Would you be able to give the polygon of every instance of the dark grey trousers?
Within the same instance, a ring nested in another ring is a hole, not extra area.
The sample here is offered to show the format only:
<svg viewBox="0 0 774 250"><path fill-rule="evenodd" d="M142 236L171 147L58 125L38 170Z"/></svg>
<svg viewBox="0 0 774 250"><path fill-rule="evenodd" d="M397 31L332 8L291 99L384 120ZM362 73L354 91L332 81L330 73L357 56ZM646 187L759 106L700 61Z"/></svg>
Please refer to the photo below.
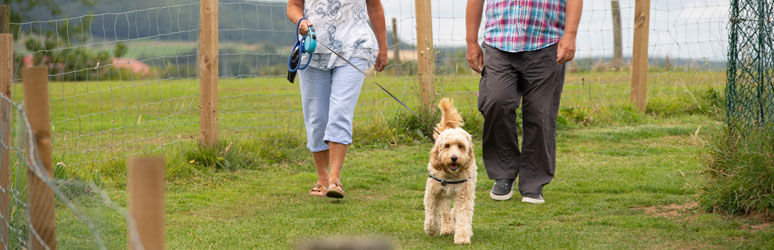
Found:
<svg viewBox="0 0 774 250"><path fill-rule="evenodd" d="M557 63L557 45L534 51L514 53L505 52L484 44L485 53L484 68L479 87L478 108L485 118L483 130L483 158L489 179L514 179L519 176L519 190L522 195L531 194L542 195L542 188L552 180L555 172L556 123L564 80L565 66ZM523 134L521 151L519 150L516 117L516 110L521 104L522 108Z"/></svg>

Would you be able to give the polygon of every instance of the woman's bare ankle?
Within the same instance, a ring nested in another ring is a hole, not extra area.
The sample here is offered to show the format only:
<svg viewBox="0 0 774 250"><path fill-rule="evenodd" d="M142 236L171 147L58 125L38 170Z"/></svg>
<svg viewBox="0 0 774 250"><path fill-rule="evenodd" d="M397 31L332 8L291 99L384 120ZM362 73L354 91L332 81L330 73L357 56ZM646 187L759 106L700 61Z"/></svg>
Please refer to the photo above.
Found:
<svg viewBox="0 0 774 250"><path fill-rule="evenodd" d="M340 185L340 178L330 178L328 181L328 185L336 183L339 183Z"/></svg>

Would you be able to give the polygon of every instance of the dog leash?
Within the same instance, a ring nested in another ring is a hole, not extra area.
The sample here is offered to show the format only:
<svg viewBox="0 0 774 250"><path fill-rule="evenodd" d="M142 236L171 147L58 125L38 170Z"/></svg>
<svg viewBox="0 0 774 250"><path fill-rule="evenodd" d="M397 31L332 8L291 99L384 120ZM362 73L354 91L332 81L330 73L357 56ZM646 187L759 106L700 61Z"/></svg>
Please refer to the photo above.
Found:
<svg viewBox="0 0 774 250"><path fill-rule="evenodd" d="M425 123L425 121L415 112L397 97L388 90L383 86L375 81L371 81L375 84L382 90L386 93L393 99L414 115L421 122ZM366 77L368 77L367 73L353 64L353 63L323 43L318 43L323 47L331 52L339 58L357 70L361 73ZM440 134L441 133L434 128L432 128L434 133Z"/></svg>
<svg viewBox="0 0 774 250"><path fill-rule="evenodd" d="M366 77L368 77L367 73L363 70L356 66L350 61L335 51L325 44L317 41L315 32L313 26L309 26L309 32L305 35L301 36L299 33L300 24L302 20L309 20L305 17L298 20L296 29L297 33L297 39L288 61L288 81L293 83L297 72L297 70L303 70L307 68L311 61L313 52L318 44L325 48L339 58L354 68ZM400 104L403 108L411 113L422 123L426 123L426 121L396 96L388 90L382 85L375 81L373 81L379 88L390 96L394 100ZM301 56L303 53L309 54L306 64L302 66L299 63ZM433 130L434 133L441 134L434 127Z"/></svg>
<svg viewBox="0 0 774 250"><path fill-rule="evenodd" d="M418 114L411 109L403 102L384 87L376 81L372 81L393 99L400 104L407 110L413 114L415 116L421 121L422 119ZM341 55L323 43L319 43L321 46L325 48L331 52L339 58L357 70L361 73L366 77L368 77L367 73L361 69L356 66L351 62Z"/></svg>

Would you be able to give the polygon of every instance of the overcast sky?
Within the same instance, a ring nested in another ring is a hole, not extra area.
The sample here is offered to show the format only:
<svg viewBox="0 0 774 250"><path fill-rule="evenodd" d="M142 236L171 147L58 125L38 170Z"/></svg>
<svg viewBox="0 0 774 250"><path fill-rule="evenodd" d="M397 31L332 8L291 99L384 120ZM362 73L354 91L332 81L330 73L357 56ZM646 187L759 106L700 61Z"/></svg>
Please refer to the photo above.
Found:
<svg viewBox="0 0 774 250"><path fill-rule="evenodd" d="M729 0L651 0L650 51L652 57L662 57L668 55L673 58L706 58L710 60L724 60L727 53L727 28ZM612 22L610 0L586 0L579 30L577 49L579 57L598 56L612 56L613 49ZM464 22L466 0L432 0L433 24L433 33L436 46L461 46L465 44L465 26ZM382 0L389 26L390 18L397 17L400 39L411 41L415 40L414 0ZM621 0L624 53L625 56L630 56L633 36L634 0Z"/></svg>

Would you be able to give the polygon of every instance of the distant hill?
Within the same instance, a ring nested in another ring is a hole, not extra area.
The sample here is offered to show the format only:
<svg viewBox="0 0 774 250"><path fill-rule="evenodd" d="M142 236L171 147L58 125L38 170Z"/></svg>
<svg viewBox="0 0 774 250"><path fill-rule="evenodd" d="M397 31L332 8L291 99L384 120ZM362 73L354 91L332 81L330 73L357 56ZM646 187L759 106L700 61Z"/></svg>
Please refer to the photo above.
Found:
<svg viewBox="0 0 774 250"><path fill-rule="evenodd" d="M89 33L96 39L120 40L142 38L150 38L160 40L196 41L198 36L199 12L198 4L189 0L97 0L97 4L93 6L86 6L79 1L65 0L56 0L62 9L62 14L55 18L51 17L47 11L40 9L33 10L29 15L31 20L24 21L43 21L68 17L78 17L95 13ZM262 43L268 42L284 44L293 41L294 27L285 16L286 3L272 2L230 3L222 0L219 7L219 17L220 39L227 42ZM85 20L79 18L71 21L78 22Z"/></svg>
<svg viewBox="0 0 774 250"><path fill-rule="evenodd" d="M93 19L90 34L96 39L102 38L110 40L120 39L120 40L150 37L157 40L196 41L198 36L199 10L198 1L186 0L96 0L97 4L93 6L87 6L76 0L55 0L60 6L63 12L57 19L67 17L78 17L91 14L96 14ZM295 33L295 27L286 17L286 2L238 2L221 0L219 7L219 18L220 40L227 42L286 44L292 45ZM41 9L36 9L29 13L30 18L24 22L35 21L43 21L55 19L46 11ZM391 35L388 35L389 44L392 44Z"/></svg>

